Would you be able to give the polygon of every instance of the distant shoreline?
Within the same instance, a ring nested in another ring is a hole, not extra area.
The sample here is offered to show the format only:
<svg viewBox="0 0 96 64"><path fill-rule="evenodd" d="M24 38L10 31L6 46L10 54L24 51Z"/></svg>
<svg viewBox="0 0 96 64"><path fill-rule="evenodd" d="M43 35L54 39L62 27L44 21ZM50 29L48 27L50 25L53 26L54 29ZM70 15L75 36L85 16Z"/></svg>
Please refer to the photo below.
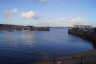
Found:
<svg viewBox="0 0 96 64"><path fill-rule="evenodd" d="M49 31L49 27L40 27L28 26L16 25L4 24L0 24L0 31L14 31L21 30L19 31L24 30L37 31Z"/></svg>

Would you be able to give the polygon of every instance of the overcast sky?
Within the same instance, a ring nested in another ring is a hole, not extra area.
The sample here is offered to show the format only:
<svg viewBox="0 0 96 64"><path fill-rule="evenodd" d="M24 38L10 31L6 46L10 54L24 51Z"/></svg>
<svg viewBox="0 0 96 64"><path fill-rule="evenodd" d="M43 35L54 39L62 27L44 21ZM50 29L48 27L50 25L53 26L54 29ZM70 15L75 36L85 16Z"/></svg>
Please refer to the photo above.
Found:
<svg viewBox="0 0 96 64"><path fill-rule="evenodd" d="M50 27L57 26L71 26L77 24L86 24L95 26L96 24L96 0L0 0L0 24L10 24L25 25L41 26L52 26Z"/></svg>

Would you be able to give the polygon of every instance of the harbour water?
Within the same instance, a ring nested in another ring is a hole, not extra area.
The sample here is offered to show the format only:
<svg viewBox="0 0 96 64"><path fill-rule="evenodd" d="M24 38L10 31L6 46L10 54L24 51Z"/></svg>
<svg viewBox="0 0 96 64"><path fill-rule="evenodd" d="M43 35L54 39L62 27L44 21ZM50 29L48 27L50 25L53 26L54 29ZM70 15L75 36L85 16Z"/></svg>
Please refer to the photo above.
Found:
<svg viewBox="0 0 96 64"><path fill-rule="evenodd" d="M29 64L35 62L44 61L57 58L70 55L73 54L85 51L91 50L95 48L93 44L90 42L79 37L69 34L68 33L68 28L50 28L50 31L12 31L14 32L2 31L0 33L0 64Z"/></svg>

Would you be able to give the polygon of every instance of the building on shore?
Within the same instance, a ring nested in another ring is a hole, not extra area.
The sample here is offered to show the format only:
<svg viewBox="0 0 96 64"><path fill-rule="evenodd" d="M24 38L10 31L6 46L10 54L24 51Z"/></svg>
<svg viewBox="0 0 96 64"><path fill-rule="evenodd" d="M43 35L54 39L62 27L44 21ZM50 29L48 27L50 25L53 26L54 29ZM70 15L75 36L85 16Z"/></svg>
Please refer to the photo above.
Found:
<svg viewBox="0 0 96 64"><path fill-rule="evenodd" d="M93 27L89 25L74 25L75 28L86 29L87 28L88 29Z"/></svg>
<svg viewBox="0 0 96 64"><path fill-rule="evenodd" d="M85 31L92 30L93 30L93 27L90 25L74 25L74 28Z"/></svg>

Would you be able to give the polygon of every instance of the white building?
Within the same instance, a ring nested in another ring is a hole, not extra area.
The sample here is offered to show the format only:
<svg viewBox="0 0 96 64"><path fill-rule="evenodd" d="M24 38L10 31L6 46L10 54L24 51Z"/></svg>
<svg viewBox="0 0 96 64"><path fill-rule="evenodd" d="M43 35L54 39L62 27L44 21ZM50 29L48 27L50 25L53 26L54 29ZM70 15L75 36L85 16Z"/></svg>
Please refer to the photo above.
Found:
<svg viewBox="0 0 96 64"><path fill-rule="evenodd" d="M74 28L85 29L89 29L93 27L89 25L88 25L74 25Z"/></svg>

